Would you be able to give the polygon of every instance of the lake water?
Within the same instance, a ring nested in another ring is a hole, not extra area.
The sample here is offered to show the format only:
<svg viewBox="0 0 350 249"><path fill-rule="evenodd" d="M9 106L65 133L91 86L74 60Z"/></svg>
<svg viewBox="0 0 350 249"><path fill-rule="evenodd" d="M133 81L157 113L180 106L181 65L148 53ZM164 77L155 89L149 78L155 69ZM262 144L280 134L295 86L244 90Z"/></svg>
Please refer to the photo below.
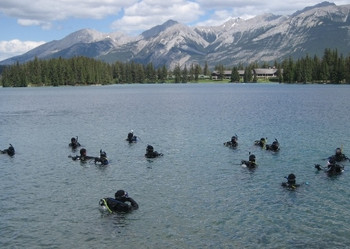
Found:
<svg viewBox="0 0 350 249"><path fill-rule="evenodd" d="M326 164L325 158L333 154L336 147L342 147L345 154L350 155L350 85L221 84L161 84L147 85L130 85L94 86L88 87L0 88L0 148L5 149L10 142L16 149L16 156L0 155L0 248L347 248L350 244L350 176L347 171L349 163L345 163L345 172L340 176L329 178L322 172L316 172L314 164ZM124 189L138 202L140 209L128 214L102 214L98 208L99 198L113 197L117 189ZM75 135L91 156L98 156L100 149L106 150L111 165L101 168L92 162L84 164L70 159L67 155L77 155L67 145ZM270 144L276 137L282 146L279 153L271 153L253 145L260 137L267 137ZM302 185L294 192L280 187L289 173L294 173ZM247 160L250 151L257 156L258 169L251 171L238 165L242 159ZM150 161L143 157L148 143L165 156ZM131 129L142 139L131 146L124 140ZM238 135L239 147L234 150L223 146L234 134Z"/></svg>

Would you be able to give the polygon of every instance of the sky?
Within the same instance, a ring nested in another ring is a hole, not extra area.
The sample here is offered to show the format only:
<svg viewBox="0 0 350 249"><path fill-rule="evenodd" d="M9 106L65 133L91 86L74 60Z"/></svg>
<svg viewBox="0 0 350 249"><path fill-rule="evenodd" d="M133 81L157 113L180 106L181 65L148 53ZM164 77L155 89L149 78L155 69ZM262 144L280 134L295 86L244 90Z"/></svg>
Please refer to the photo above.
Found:
<svg viewBox="0 0 350 249"><path fill-rule="evenodd" d="M0 0L0 61L26 52L46 42L62 39L66 36L81 29L89 28L105 33L120 31L132 36L141 34L142 32L171 19L190 26L211 26L220 25L231 18L239 18L248 19L258 15L269 13L280 15L289 15L308 6L312 6L324 0L272 0L266 1L254 0L138 0L13 0ZM349 0L329 1L338 5L349 4Z"/></svg>

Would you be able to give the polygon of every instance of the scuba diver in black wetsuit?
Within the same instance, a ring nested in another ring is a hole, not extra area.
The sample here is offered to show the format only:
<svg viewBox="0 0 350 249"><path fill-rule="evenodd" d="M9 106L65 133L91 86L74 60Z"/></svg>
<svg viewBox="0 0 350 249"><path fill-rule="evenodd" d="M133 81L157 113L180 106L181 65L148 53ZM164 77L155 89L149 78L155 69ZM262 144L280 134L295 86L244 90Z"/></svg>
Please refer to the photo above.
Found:
<svg viewBox="0 0 350 249"><path fill-rule="evenodd" d="M268 150L275 151L275 152L280 150L279 145L279 143L277 139L275 139L275 141L270 145L266 145L266 150Z"/></svg>
<svg viewBox="0 0 350 249"><path fill-rule="evenodd" d="M241 160L241 164L246 166L248 168L253 169L257 167L256 160L256 158L254 154L250 154L249 156L249 160L248 161L244 160Z"/></svg>
<svg viewBox="0 0 350 249"><path fill-rule="evenodd" d="M87 156L86 154L87 152L85 148L81 148L83 149L80 149L80 156L77 156L79 155L72 157L73 156L68 156L71 157L73 161L78 160L79 160L83 162L85 162L89 160L96 159L96 157Z"/></svg>
<svg viewBox="0 0 350 249"><path fill-rule="evenodd" d="M95 165L97 162L100 163L102 165L108 165L109 163L109 161L108 161L106 152L105 152L101 150L100 151L100 156L99 158L95 158Z"/></svg>
<svg viewBox="0 0 350 249"><path fill-rule="evenodd" d="M280 185L289 189L295 189L300 186L300 184L296 184L296 176L292 173L287 176L289 177L285 177L287 180L287 182L284 182Z"/></svg>
<svg viewBox="0 0 350 249"><path fill-rule="evenodd" d="M320 171L321 170L325 170L323 171L329 175L327 176L331 176L341 174L344 170L344 166L339 164L334 160L336 159L331 158L327 163L327 167L323 168L318 164L315 165L315 168Z"/></svg>
<svg viewBox="0 0 350 249"><path fill-rule="evenodd" d="M71 143L69 143L69 147L70 147L74 150L79 147L81 146L79 142L78 141L78 137L74 138L73 136L71 139Z"/></svg>
<svg viewBox="0 0 350 249"><path fill-rule="evenodd" d="M99 201L99 204L102 209L105 210L107 209L110 212L129 212L133 210L137 210L139 207L138 203L133 199L129 197L127 192L123 190L118 190L115 194L115 199L111 198L104 198ZM131 204L129 204L125 202L129 202Z"/></svg>
<svg viewBox="0 0 350 249"><path fill-rule="evenodd" d="M267 140L267 138L262 138L259 140L257 140L253 143L256 145L262 147L260 148L264 148L266 144Z"/></svg>
<svg viewBox="0 0 350 249"><path fill-rule="evenodd" d="M238 146L238 141L237 143L238 137L236 134L235 136L233 136L231 137L231 141L228 141L224 143L225 146L235 148Z"/></svg>
<svg viewBox="0 0 350 249"><path fill-rule="evenodd" d="M15 150L13 146L12 145L11 143L10 145L7 149L1 150L0 151L1 154L7 154L12 157L13 155L14 157L15 151Z"/></svg>
<svg viewBox="0 0 350 249"><path fill-rule="evenodd" d="M333 175L342 173L344 169L344 166L342 165L340 165L336 163L337 161L332 158L328 162L327 169L328 167L327 172L329 175Z"/></svg>
<svg viewBox="0 0 350 249"><path fill-rule="evenodd" d="M336 154L331 156L327 159L329 160L333 160L332 159L336 162L340 162L342 161L349 160L349 158L344 154L343 154L341 149L340 148L336 148L335 153Z"/></svg>
<svg viewBox="0 0 350 249"><path fill-rule="evenodd" d="M128 141L130 143L136 142L137 140L137 136L134 136L133 131L132 129L128 134L126 141Z"/></svg>
<svg viewBox="0 0 350 249"><path fill-rule="evenodd" d="M160 156L164 156L163 155L162 153L158 153L156 150L155 152L153 146L149 145L148 145L146 149L146 152L145 157L148 158L155 158Z"/></svg>

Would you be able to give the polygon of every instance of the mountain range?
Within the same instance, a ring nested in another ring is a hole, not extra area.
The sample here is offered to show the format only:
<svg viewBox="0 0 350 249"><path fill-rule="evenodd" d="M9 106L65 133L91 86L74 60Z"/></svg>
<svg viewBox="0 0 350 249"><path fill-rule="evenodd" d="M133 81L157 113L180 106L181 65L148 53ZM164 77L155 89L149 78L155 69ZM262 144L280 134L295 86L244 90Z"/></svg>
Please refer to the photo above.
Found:
<svg viewBox="0 0 350 249"><path fill-rule="evenodd" d="M314 6L304 8L289 16L269 14L260 15L250 19L233 18L218 26L204 26L190 27L176 21L171 20L150 29L137 36L132 37L120 32L108 33L102 33L95 30L85 29L74 32L62 39L48 42L31 50L24 54L1 61L0 65L12 64L17 62L22 63L32 60L36 57L40 59L61 58L70 58L76 56L85 56L111 63L118 61L125 62L133 62L145 64L151 63L156 67L165 65L169 68L173 68L177 65L183 66L197 63L203 65L206 61L209 67L221 64L227 66L236 65L240 63L265 62L280 61L290 57L295 59L309 55L322 56L326 48L335 49L340 53L347 56L350 51L350 4L338 6L333 3L323 2Z"/></svg>

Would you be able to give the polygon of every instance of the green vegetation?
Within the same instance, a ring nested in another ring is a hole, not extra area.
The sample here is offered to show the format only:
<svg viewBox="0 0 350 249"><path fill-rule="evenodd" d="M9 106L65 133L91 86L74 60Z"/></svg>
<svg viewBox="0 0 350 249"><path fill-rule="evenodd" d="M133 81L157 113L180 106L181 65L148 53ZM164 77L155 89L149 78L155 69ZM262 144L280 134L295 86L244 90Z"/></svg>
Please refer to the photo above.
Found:
<svg viewBox="0 0 350 249"><path fill-rule="evenodd" d="M299 59L295 61L291 58L285 59L280 63L274 62L273 66L264 63L260 65L253 63L245 67L241 65L232 69L231 82L237 82L241 81L246 82L257 82L261 79L257 79L255 75L252 74L252 70L256 68L265 68L272 67L277 68L277 77L268 79L270 81L288 83L331 83L333 84L350 83L350 56L344 58L342 54L339 57L337 50L325 49L322 59L315 56L313 58L307 55L303 58ZM237 70L244 70L244 74L243 79L237 80Z"/></svg>
<svg viewBox="0 0 350 249"><path fill-rule="evenodd" d="M36 58L32 61L22 64L17 63L11 66L1 67L1 84L5 87L48 86L105 84L140 83L162 83L171 82L176 83L199 82L208 82L212 80L210 74L207 63L205 63L203 70L199 64L193 64L189 67L185 65L182 69L180 65L176 65L173 71L169 70L164 66L159 68L155 68L152 63L144 65L133 62L127 63L118 62L111 64L97 60L85 57L75 57L68 59L57 58L46 60L40 60ZM260 65L253 63L244 67L243 65L234 66L231 70L231 75L228 81L235 82L261 82L253 73L253 68L265 68L272 67L277 68L277 77L270 79L270 81L290 83L350 83L350 57L339 56L336 50L325 49L322 60L316 56L312 58L308 56L295 61L291 58L286 59L280 63L274 62L273 66L266 63ZM219 81L224 81L224 75L225 67L222 65L217 65L214 69L220 73ZM240 76L237 70L244 70L244 76Z"/></svg>

